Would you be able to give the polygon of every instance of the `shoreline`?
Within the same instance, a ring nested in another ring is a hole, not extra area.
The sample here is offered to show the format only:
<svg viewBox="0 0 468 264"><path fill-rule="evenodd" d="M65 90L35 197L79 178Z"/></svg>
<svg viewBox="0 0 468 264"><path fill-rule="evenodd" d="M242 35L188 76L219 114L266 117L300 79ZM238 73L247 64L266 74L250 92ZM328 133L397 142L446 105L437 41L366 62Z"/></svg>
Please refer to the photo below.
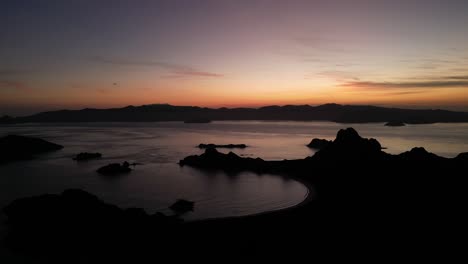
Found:
<svg viewBox="0 0 468 264"><path fill-rule="evenodd" d="M306 193L304 199L300 202L294 205L288 207L272 210L250 214L238 216L217 217L201 219L191 220L183 220L186 222L183 224L196 224L216 221L217 222L236 220L245 220L250 218L263 217L269 217L284 214L290 213L292 211L300 209L308 205L315 200L315 196L316 194L312 183L303 179L304 178L284 174L282 175L276 174L275 176L286 178L288 180L293 180L298 182L303 185L306 189Z"/></svg>
<svg viewBox="0 0 468 264"><path fill-rule="evenodd" d="M309 250L328 245L336 252L338 246L359 246L358 241L362 238L373 246L381 247L380 241L393 244L396 238L413 245L419 241L433 245L436 241L447 241L446 237L427 239L427 230L435 227L435 232L446 233L448 225L456 233L464 224L461 217L466 186L465 178L459 178L459 172L468 169L468 152L464 152L451 159L443 158L418 147L397 155L385 153L376 139L361 137L354 128L339 129L335 140L312 156L296 160L269 161L258 158L244 158L232 153L223 153L213 149L206 149L204 154L188 156L179 162L183 165L210 171L217 170L235 173L246 171L254 173L249 177L259 177L263 174L271 174L285 181L294 181L302 184L307 190L294 188L298 203L288 207L246 215L185 221L175 215L149 214L142 208L124 208L104 202L98 196L79 189L68 189L59 194L26 198L8 206L5 212L11 221L9 246L22 250L27 254L38 252L44 254L44 258L57 256L57 249L61 249L65 256L78 255L91 258L102 256L108 260L109 252L127 251L130 258L149 253L154 259L154 249L192 258L197 255L204 258L209 254L228 256L235 252L263 257L264 253L299 253L314 254ZM434 190L441 191L434 196ZM114 254L117 259L121 254Z"/></svg>
<svg viewBox="0 0 468 264"><path fill-rule="evenodd" d="M202 124L206 125L208 123L186 123L182 120L166 120L140 121L136 120L116 121L95 121L89 120L91 121L75 121L71 122L59 121L52 121L30 122L20 122L0 123L0 127L32 126L55 126L53 125L61 126L72 125L95 124L103 123L104 124L140 123L179 123L189 125L187 126L193 125ZM347 125L372 124L384 124L388 121L374 121L352 122L344 122L329 120L319 120L321 119L314 120L306 119L302 120L280 119L271 120L273 119L220 119L218 120L211 120L211 124L218 122L263 122L270 123L279 122L304 123L327 122L336 124ZM468 124L468 121L438 121L436 122L405 122L406 125L422 125L445 124Z"/></svg>

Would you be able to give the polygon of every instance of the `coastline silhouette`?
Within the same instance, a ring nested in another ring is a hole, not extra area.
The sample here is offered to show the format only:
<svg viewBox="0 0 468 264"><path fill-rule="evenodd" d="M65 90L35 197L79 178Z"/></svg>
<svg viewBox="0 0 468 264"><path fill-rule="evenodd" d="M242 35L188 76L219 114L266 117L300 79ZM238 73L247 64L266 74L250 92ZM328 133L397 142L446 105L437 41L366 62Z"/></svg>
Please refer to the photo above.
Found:
<svg viewBox="0 0 468 264"><path fill-rule="evenodd" d="M69 254L75 254L78 248L83 255L92 258L97 256L115 259L117 255L107 256L108 252L118 249L125 250L125 256L131 259L136 253L140 257L148 258L147 248L156 248L163 252L185 252L181 259L213 258L229 254L234 248L255 254L268 251L307 253L311 246L320 254L320 248L325 248L332 243L337 251L343 249L332 241L338 238L348 250L363 245L369 248L378 245L388 245L397 241L401 245L411 245L416 243L427 248L438 248L451 245L450 234L464 227L466 217L462 209L466 202L466 177L460 177L460 172L468 170L468 153L461 153L454 158L444 158L428 152L422 148L414 148L398 155L386 154L376 139L364 139L352 128L339 130L335 139L312 156L296 160L268 161L258 158L242 158L231 152L224 154L208 147L203 154L186 157L180 161L180 166L192 166L204 169L218 169L232 172L251 171L258 173L275 173L301 181L307 186L314 185L317 199L306 201L295 207L252 216L214 219L186 222L176 216L166 216L161 213L149 214L139 208L123 209L102 202L95 196L80 190L68 190L59 195L44 195L16 200L4 209L8 219L9 232L8 245L13 248L27 252L36 252L54 258ZM178 212L193 210L193 202L180 200L171 206ZM298 234L313 240L306 243L302 240L295 239ZM365 240L359 244L351 245L349 239ZM206 254L207 247L211 251Z"/></svg>
<svg viewBox="0 0 468 264"><path fill-rule="evenodd" d="M0 5L0 264L97 263L238 263L383 262L467 263L468 153L468 0L71 0L5 0Z"/></svg>
<svg viewBox="0 0 468 264"><path fill-rule="evenodd" d="M191 106L175 106L167 104L151 104L153 105L131 106L109 109L99 109L65 110L44 112L29 116L12 118L0 120L3 124L38 122L139 122L172 121L182 121L186 123L208 123L221 120L266 120L315 121L329 121L341 123L358 123L389 122L388 124L423 124L453 122L468 122L468 112L459 112L436 109L436 110L429 109L423 110L375 107L377 106L326 104L317 106L303 105L268 106L257 108L206 108ZM393 120L399 120L398 123Z"/></svg>

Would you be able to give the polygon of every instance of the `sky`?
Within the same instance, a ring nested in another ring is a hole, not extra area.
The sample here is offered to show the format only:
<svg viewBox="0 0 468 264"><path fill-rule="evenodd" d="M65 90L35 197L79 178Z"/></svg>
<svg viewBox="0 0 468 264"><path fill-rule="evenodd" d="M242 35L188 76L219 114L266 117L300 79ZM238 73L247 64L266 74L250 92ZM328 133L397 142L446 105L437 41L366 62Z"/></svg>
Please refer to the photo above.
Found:
<svg viewBox="0 0 468 264"><path fill-rule="evenodd" d="M267 105L303 104L317 105L325 103L362 104L410 108L438 108L468 111L468 1L448 0L372 0L281 1L229 0L109 1L94 0L66 1L0 0L0 114L23 115L58 109L102 108L161 103L215 107L255 107Z"/></svg>

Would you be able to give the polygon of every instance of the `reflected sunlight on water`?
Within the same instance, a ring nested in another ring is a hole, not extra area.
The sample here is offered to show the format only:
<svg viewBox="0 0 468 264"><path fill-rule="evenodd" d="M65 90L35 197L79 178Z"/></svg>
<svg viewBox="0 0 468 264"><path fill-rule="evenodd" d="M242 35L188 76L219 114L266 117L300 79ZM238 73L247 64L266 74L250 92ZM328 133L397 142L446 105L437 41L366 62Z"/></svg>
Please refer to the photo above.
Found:
<svg viewBox="0 0 468 264"><path fill-rule="evenodd" d="M247 144L249 148L232 150L239 155L274 160L302 158L313 155L314 151L305 146L313 138L334 139L338 129L353 126L362 136L377 138L389 153L399 153L417 146L423 146L428 150L442 156L452 157L461 152L468 151L468 124L409 125L404 127L386 127L381 124L339 124L328 122L287 122L235 121L204 124L186 124L179 122L151 123L97 123L75 124L31 124L0 127L0 135L13 133L40 137L65 146L63 150L43 156L36 160L9 164L0 167L0 185L2 189L0 196L0 206L16 198L48 192L57 193L66 188L81 188L96 194L106 202L115 203L123 207L142 207L151 213L157 210L168 212L167 207L179 197L196 201L195 211L186 216L187 219L195 219L249 214L289 207L302 201L307 191L303 184L272 175L257 175L250 173L242 173L238 175L227 175L221 172L209 173L187 167L180 168L176 163L185 156L203 153L196 146L201 143L214 143L218 144L241 143ZM112 179L101 177L94 172L97 168L110 162L121 162L125 160L144 163L128 175ZM72 155L83 151L104 153L103 159L89 162L77 163L71 160Z"/></svg>

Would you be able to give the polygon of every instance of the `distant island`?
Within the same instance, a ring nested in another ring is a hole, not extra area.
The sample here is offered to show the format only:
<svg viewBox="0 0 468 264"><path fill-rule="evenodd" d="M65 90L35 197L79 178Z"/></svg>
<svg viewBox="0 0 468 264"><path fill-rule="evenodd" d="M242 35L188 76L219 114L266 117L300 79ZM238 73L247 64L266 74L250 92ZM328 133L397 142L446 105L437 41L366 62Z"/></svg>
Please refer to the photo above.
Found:
<svg viewBox="0 0 468 264"><path fill-rule="evenodd" d="M184 123L211 123L211 120L207 119L192 119L188 120L185 120Z"/></svg>
<svg viewBox="0 0 468 264"><path fill-rule="evenodd" d="M332 141L326 140L327 139L322 139L314 138L307 146L307 147L315 149L321 149L329 145Z"/></svg>
<svg viewBox="0 0 468 264"><path fill-rule="evenodd" d="M39 138L16 135L8 135L0 138L0 164L14 161L27 160L33 159L35 157L40 154L59 150L65 147Z"/></svg>
<svg viewBox="0 0 468 264"><path fill-rule="evenodd" d="M198 145L198 148L202 149L213 148L239 148L244 149L242 148L247 148L247 145L245 144L212 144L214 143L204 144L203 143Z"/></svg>
<svg viewBox="0 0 468 264"><path fill-rule="evenodd" d="M4 124L38 122L147 122L170 121L182 121L186 123L204 123L208 121L235 120L267 120L271 121L278 120L301 121L329 121L343 123L395 122L394 120L407 124L418 124L460 122L468 122L468 112L459 112L436 109L423 110L391 108L363 105L350 105L326 104L317 106L303 105L268 106L257 108L210 108L191 106L175 106L167 104L155 104L153 105L131 106L121 108L103 109L62 110L38 113L30 116L11 118L12 117L2 118L0 122Z"/></svg>
<svg viewBox="0 0 468 264"><path fill-rule="evenodd" d="M452 158L440 157L418 146L400 154L390 154L383 151L377 139L361 137L354 128L340 129L333 140L311 156L302 159L286 160L264 160L260 158L242 157L232 152L226 154L208 147L203 154L187 156L179 161L179 166L186 166L209 172L223 171L233 178L243 172L250 172L250 177L260 177L263 173L281 175L285 181L292 179L301 181L310 191L303 202L288 208L246 216L186 221L178 216L196 209L194 201L180 199L168 207L174 214L134 207L124 209L109 203L84 190L70 188L59 194L46 194L16 199L3 208L7 227L6 246L28 257L44 256L47 263L55 263L77 256L86 261L79 263L93 263L97 259L117 264L125 253L132 264L136 257L155 259L155 252L178 254L191 260L201 258L214 257L217 261L236 252L285 252L289 254L307 254L332 240L341 240L332 250L351 249L354 245L361 246L359 239L364 238L380 247L386 243L402 245L412 250L415 245L440 248L440 244L457 245L463 248L459 239L453 239L454 235L464 237L463 231L466 226L466 179L461 172L468 170L468 151ZM131 165L114 163L105 167L106 174L130 172L122 170ZM365 254L369 253L367 245L364 249ZM217 175L213 173L211 177L215 179ZM303 239L297 239L299 234Z"/></svg>
<svg viewBox="0 0 468 264"><path fill-rule="evenodd" d="M405 123L404 122L392 121L387 123L386 122L385 126L398 127L405 126Z"/></svg>

